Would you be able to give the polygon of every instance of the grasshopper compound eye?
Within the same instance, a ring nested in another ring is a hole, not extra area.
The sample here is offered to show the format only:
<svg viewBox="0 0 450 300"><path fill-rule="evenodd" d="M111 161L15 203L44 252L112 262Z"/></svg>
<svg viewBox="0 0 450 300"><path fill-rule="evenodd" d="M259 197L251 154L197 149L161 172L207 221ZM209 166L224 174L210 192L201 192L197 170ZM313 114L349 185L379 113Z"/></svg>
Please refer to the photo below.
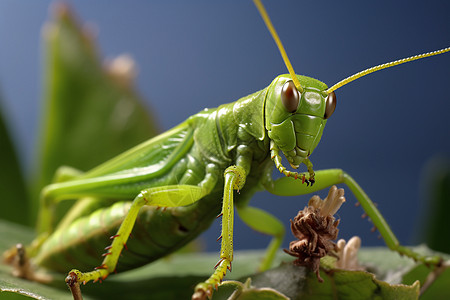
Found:
<svg viewBox="0 0 450 300"><path fill-rule="evenodd" d="M324 119L328 119L334 112L336 107L336 102L337 100L334 91L329 94L328 95L326 99L326 107L324 117Z"/></svg>
<svg viewBox="0 0 450 300"><path fill-rule="evenodd" d="M283 86L281 92L281 101L288 112L294 113L297 109L299 102L300 96L298 91L293 81L289 79Z"/></svg>

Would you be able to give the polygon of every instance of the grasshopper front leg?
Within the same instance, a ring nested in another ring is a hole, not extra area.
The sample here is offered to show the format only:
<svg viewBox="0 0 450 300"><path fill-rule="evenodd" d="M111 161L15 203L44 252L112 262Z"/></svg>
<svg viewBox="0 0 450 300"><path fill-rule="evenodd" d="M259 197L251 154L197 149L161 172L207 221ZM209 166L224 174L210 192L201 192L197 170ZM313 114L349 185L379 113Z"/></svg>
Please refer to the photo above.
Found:
<svg viewBox="0 0 450 300"><path fill-rule="evenodd" d="M390 249L427 265L437 266L441 263L442 259L436 256L431 257L423 255L413 251L409 248L401 245L395 235L382 215L366 193L350 175L341 169L318 170L315 175L316 179L315 185L311 187L307 187L297 183L294 178L284 177L278 179L274 182L265 184L266 189L273 194L284 196L293 196L311 193L329 187L329 186L342 183L347 185L355 196L360 204L382 236L386 244Z"/></svg>
<svg viewBox="0 0 450 300"><path fill-rule="evenodd" d="M233 232L234 210L234 205L233 194L234 190L238 190L242 189L245 183L246 173L243 167L237 166L230 166L225 170L224 175L225 180L224 187L224 191L222 211L222 218L221 245L220 258L217 264L216 264L214 273L205 281L197 285L192 299L204 299L206 294L209 298L212 296L212 289L217 287L222 281L227 271L232 269L233 251Z"/></svg>

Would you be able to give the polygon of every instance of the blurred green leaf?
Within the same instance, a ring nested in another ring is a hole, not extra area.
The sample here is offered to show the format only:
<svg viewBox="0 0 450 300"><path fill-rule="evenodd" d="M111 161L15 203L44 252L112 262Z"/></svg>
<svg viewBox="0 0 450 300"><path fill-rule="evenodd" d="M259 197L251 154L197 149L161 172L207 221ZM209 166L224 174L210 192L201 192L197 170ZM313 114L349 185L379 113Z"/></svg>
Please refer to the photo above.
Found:
<svg viewBox="0 0 450 300"><path fill-rule="evenodd" d="M372 273L360 271L330 270L322 270L321 275L325 282L320 284L314 274L305 268L292 265L292 258L281 251L277 254L275 265L280 266L266 272L253 275L263 256L265 251L238 251L233 262L233 272L227 274L227 280L239 280L244 282L251 276L251 287L243 289L246 299L255 299L254 295L273 297L279 297L279 293L294 299L418 299L418 284L412 285L417 280L423 281L430 271L422 266L416 266L412 260L403 258L396 253L384 248L361 249L361 263L377 266L371 268ZM101 284L88 284L81 289L86 299L107 299L125 297L129 299L148 299L150 292L152 299L187 299L191 296L195 284L205 279L209 276L218 257L217 253L186 253L174 255L138 269L111 276ZM70 293L64 285L64 275L58 274L51 286L23 280L11 276L10 266L0 265L0 291L19 289L22 294L30 293L48 299L70 299ZM18 242L29 243L35 234L31 229L15 224L0 220L0 251L2 252ZM450 270L446 269L420 299L447 299L449 295ZM219 292L215 294L214 299L227 299L237 286L243 286L237 283L232 283L219 287ZM259 290L262 288L271 288L277 291ZM398 285L402 280L409 285ZM448 261L450 256L444 256Z"/></svg>
<svg viewBox="0 0 450 300"><path fill-rule="evenodd" d="M0 218L16 222L22 224L28 224L29 219L28 204L28 196L26 187L14 147L4 120L3 121L2 104L0 98L0 143L1 147L0 160L0 164L1 168L0 173Z"/></svg>
<svg viewBox="0 0 450 300"><path fill-rule="evenodd" d="M422 239L426 242L429 247L437 251L446 253L450 253L450 227L448 224L448 214L450 211L450 161L448 157L437 156L430 160L426 167L425 176L426 193L425 194L427 199L426 216L422 223L421 230Z"/></svg>
<svg viewBox="0 0 450 300"><path fill-rule="evenodd" d="M140 96L134 91L133 80L135 75L131 58L122 56L106 65L102 62L97 50L91 33L78 24L67 5L59 4L53 7L54 19L44 26L44 43L46 52L45 67L45 79L42 126L39 142L38 166L35 174L34 194L38 195L42 187L51 182L57 168L64 165L69 166L85 171L155 135L158 130L154 119L143 105ZM33 213L37 210L38 202L36 199L33 203Z"/></svg>

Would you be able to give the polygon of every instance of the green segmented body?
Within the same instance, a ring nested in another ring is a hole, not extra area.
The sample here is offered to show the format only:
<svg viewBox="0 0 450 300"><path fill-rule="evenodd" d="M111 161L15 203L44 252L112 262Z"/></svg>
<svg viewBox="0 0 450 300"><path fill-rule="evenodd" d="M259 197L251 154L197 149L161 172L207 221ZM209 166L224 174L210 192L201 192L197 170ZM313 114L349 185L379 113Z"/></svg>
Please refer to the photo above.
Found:
<svg viewBox="0 0 450 300"><path fill-rule="evenodd" d="M209 204L207 205L196 205L185 209L179 208L169 208L163 211L154 207L144 207L140 213L134 228L132 236L127 243L128 250L124 251L117 268L118 271L132 269L149 263L179 248L190 241L208 227L218 212L216 208ZM43 246L36 260L38 264L50 269L61 272L67 272L68 266L78 266L91 269L99 265L101 255L107 251L103 249L111 244L110 237L115 234L132 202L118 202L111 206L98 210L88 217L82 218L73 223L68 230L56 232Z"/></svg>
<svg viewBox="0 0 450 300"><path fill-rule="evenodd" d="M87 196L131 200L144 188L181 184L198 185L208 176L218 177L215 186L211 192L199 201L191 205L183 207L170 207L165 210L154 207L145 207L141 209L131 238L127 243L127 250L119 261L118 270L130 269L146 264L170 253L191 241L207 228L220 212L223 189L223 171L231 165L238 164L240 148L251 152L252 163L245 187L237 199L244 203L255 192L262 177L271 173L273 165L269 156L269 137L265 129L266 99L273 89L277 88L290 78L286 75L281 75L275 79L269 87L232 103L222 105L215 109L207 109L191 117L175 128L140 145L94 169L70 181L48 185L43 194L45 198L68 199ZM114 235L127 212L131 202L118 202L111 206L100 209L87 216L79 218L68 227L57 231L44 243L36 258L38 264L62 272L67 271L67 265L81 268L92 268L98 265L101 254L105 252L104 248L110 244L109 236ZM322 90L326 88L325 84L310 78L299 76L300 80L307 86Z"/></svg>

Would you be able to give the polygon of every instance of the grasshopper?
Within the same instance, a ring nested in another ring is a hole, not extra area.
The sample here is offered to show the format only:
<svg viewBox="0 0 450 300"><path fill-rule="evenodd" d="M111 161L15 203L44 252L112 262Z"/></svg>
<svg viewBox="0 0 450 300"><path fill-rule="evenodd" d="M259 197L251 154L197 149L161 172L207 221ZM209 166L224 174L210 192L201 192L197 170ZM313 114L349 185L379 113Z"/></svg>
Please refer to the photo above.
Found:
<svg viewBox="0 0 450 300"><path fill-rule="evenodd" d="M208 227L217 215L222 214L222 242L220 258L213 276L196 286L196 291L211 294L212 288L221 282L233 259L233 230L234 204L239 215L248 225L272 236L273 240L268 249L262 269L269 268L275 252L280 246L284 232L282 224L268 213L248 206L249 198L262 186L271 193L290 196L312 193L338 183L345 183L354 194L374 223L390 248L420 261L437 264L440 259L421 256L400 245L382 216L369 198L351 176L339 169L314 171L310 157L318 144L327 121L332 115L336 106L335 89L371 72L397 64L389 63L366 70L329 88L323 83L310 77L295 75L286 59L290 74L278 76L264 89L234 102L200 112L174 128L85 173L72 172L62 174L63 181L53 183L42 190L42 211L40 217L41 246L35 260L39 264L56 270L72 252L85 253L85 261L76 262L80 269L97 268L91 272L71 271L79 282L104 279L113 271L133 268L160 258L184 245ZM123 200L63 226L52 233L52 207L59 201L81 197L110 198ZM69 242L80 229L86 231L86 250ZM105 251L103 264L94 262L101 254L108 237L97 232L110 232L114 242ZM281 153L285 156L292 168L297 169L303 162L309 171L305 173L290 171L282 162ZM137 219L143 236L127 241ZM446 49L400 61L401 63L450 51ZM270 179L274 166L286 176L276 180ZM130 254L118 259L126 244ZM108 220L106 224L100 222L106 215ZM272 27L266 16L268 27ZM240 195L233 195L236 189Z"/></svg>

